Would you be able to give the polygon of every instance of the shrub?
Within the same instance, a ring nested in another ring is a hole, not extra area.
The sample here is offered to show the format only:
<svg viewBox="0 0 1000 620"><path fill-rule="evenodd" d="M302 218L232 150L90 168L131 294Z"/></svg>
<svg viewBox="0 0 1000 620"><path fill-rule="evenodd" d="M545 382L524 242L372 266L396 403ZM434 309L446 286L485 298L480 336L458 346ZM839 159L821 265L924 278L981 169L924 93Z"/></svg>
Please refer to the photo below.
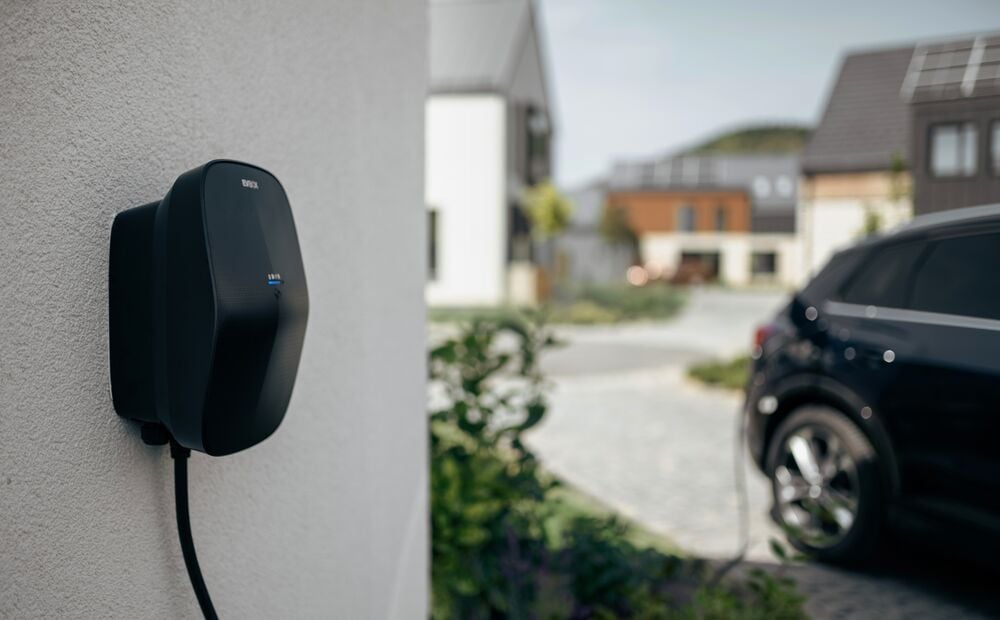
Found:
<svg viewBox="0 0 1000 620"><path fill-rule="evenodd" d="M546 410L546 383L538 368L539 354L555 340L532 315L526 320L475 321L457 335L435 346L430 353L430 407L432 567L432 617L472 619L508 618L766 618L791 619L801 617L801 603L788 583L764 575L752 577L747 583L697 588L701 580L690 581L692 563L652 547L639 546L630 526L617 518L582 512L583 501L570 506L563 486L543 472L536 457L524 444L523 434L543 421ZM684 579L688 579L689 604L677 604L673 598Z"/></svg>
<svg viewBox="0 0 1000 620"><path fill-rule="evenodd" d="M643 287L635 287L626 285L578 287L563 291L554 299L532 314L543 313L547 322L561 324L607 324L643 320L663 320L671 318L679 312L687 299L683 289L660 284ZM429 317L432 322L479 322L497 325L512 325L523 321L525 310L512 307L447 307L430 309Z"/></svg>
<svg viewBox="0 0 1000 620"><path fill-rule="evenodd" d="M750 368L750 358L746 356L740 356L727 361L713 361L697 364L688 368L688 376L696 380L712 386L737 390L743 390L748 380Z"/></svg>
<svg viewBox="0 0 1000 620"><path fill-rule="evenodd" d="M570 291L567 297L574 303L588 303L613 313L616 321L628 321L671 318L683 307L686 297L682 289L660 284L655 284L644 287L635 287L626 285L614 286L586 286Z"/></svg>
<svg viewBox="0 0 1000 620"><path fill-rule="evenodd" d="M540 507L550 483L540 472L536 458L522 443L521 435L540 421L545 411L542 378L537 366L539 352L553 341L545 331L526 322L511 320L501 323L477 321L457 337L445 341L431 351L429 368L432 385L441 391L442 405L431 412L431 494L433 617L487 618L497 614L526 618L537 587L535 569L544 563L546 553ZM514 335L514 343L497 343L499 334ZM501 374L506 375L505 388L497 384Z"/></svg>

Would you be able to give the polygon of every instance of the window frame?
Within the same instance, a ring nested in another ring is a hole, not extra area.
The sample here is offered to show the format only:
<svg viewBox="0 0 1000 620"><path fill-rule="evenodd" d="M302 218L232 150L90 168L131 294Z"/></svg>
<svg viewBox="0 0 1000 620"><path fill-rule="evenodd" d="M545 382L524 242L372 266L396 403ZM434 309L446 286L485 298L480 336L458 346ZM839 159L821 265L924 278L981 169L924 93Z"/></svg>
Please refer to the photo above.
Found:
<svg viewBox="0 0 1000 620"><path fill-rule="evenodd" d="M751 251L750 262L750 272L752 277L757 277L764 278L777 276L779 271L779 253L775 250L761 250L759 251ZM768 271L760 271L756 270L756 257L768 255L771 256L772 270Z"/></svg>
<svg viewBox="0 0 1000 620"><path fill-rule="evenodd" d="M980 170L980 148L979 125L973 119L960 119L930 123L927 128L926 171L931 178L937 180L964 180L978 177ZM958 166L959 172L952 174L940 174L934 170L934 155L936 150L934 140L935 130L948 127L957 128L958 141L957 150L959 157ZM972 171L967 175L961 171L963 147L965 146L963 128L970 125L973 130L973 137L972 142L975 147L972 160Z"/></svg>
<svg viewBox="0 0 1000 620"><path fill-rule="evenodd" d="M763 174L756 174L751 182L751 189L754 199L769 199L775 192L774 184L771 178Z"/></svg>
<svg viewBox="0 0 1000 620"><path fill-rule="evenodd" d="M917 273L928 256L939 240L937 237L919 237L894 240L888 243L880 244L864 251L864 255L859 262L835 289L830 297L832 301L859 306L869 306L902 310L909 310L914 285ZM846 296L878 254L909 244L918 244L922 246L918 252L911 268L907 271L902 303L898 305L887 305L880 303L849 301Z"/></svg>
<svg viewBox="0 0 1000 620"><path fill-rule="evenodd" d="M795 195L795 182L790 175L784 174L780 174L775 177L773 185L774 185L775 193L779 198L792 199ZM785 185L787 182L787 192L781 191L781 187Z"/></svg>
<svg viewBox="0 0 1000 620"><path fill-rule="evenodd" d="M920 274L926 263L940 246L946 243L984 236L1000 236L1000 227L995 224L968 227L957 230L944 231L926 239L927 248L922 254L919 260L914 266L909 277L906 304L906 310L933 315L992 321L1000 321L999 317L987 317L975 314L950 312L946 312L914 307L913 300L914 291Z"/></svg>
<svg viewBox="0 0 1000 620"><path fill-rule="evenodd" d="M427 279L431 282L437 281L439 273L440 223L440 210L432 207L427 207L427 241L428 245L427 264Z"/></svg>
<svg viewBox="0 0 1000 620"><path fill-rule="evenodd" d="M728 210L725 205L720 204L715 206L713 223L715 232L724 232L728 231Z"/></svg>
<svg viewBox="0 0 1000 620"><path fill-rule="evenodd" d="M690 204L682 204L677 207L675 218L675 227L677 232L686 233L692 233L697 231L697 214L694 205ZM686 213L690 213L690 228L682 226L683 216Z"/></svg>
<svg viewBox="0 0 1000 620"><path fill-rule="evenodd" d="M989 235L1000 235L1000 223L961 223L941 230L931 230L915 235L893 240L887 243L880 243L874 247L865 249L855 264L826 297L826 300L859 307L869 306L903 311L982 320L1000 321L1000 319L991 319L968 314L960 314L918 309L913 306L913 295L917 279L926 262L941 243L954 240ZM909 243L918 243L923 246L922 250L918 253L906 275L905 291L901 305L890 305L849 301L845 297L845 293L855 283L878 252Z"/></svg>

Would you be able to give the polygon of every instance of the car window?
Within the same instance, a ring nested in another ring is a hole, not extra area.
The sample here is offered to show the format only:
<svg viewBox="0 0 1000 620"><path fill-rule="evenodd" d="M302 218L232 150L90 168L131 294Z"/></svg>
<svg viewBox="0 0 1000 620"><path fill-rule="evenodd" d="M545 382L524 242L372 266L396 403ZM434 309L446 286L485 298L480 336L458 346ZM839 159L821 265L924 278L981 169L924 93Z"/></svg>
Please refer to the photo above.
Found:
<svg viewBox="0 0 1000 620"><path fill-rule="evenodd" d="M1000 319L1000 233L952 238L940 241L933 246L920 268L914 283L912 295L912 308L916 310L994 319Z"/></svg>
<svg viewBox="0 0 1000 620"><path fill-rule="evenodd" d="M922 241L896 244L875 250L865 260L843 290L842 300L849 303L901 308L906 307L908 291L914 266L927 245Z"/></svg>

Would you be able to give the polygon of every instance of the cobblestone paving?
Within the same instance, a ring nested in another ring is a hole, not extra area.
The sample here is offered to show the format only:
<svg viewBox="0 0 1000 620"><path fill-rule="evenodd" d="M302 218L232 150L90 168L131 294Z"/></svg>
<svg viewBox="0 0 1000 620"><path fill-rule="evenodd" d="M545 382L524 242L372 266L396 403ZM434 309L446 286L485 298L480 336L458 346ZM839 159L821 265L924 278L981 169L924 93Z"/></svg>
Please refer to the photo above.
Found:
<svg viewBox="0 0 1000 620"><path fill-rule="evenodd" d="M734 460L740 396L695 385L685 378L685 367L695 360L729 356L747 349L754 325L770 316L783 303L783 296L775 293L749 293L708 289L694 292L684 314L672 323L565 329L561 334L568 345L546 356L543 365L555 383L550 414L543 425L532 434L529 441L550 470L652 530L664 534L695 555L720 559L733 555L739 546ZM851 573L821 566L807 565L787 568L809 597L808 611L818 618L941 618L980 617L953 596L929 593L926 581L912 582L898 576ZM768 538L781 536L768 517L769 491L767 480L746 461L750 507L750 561L778 570L768 548Z"/></svg>

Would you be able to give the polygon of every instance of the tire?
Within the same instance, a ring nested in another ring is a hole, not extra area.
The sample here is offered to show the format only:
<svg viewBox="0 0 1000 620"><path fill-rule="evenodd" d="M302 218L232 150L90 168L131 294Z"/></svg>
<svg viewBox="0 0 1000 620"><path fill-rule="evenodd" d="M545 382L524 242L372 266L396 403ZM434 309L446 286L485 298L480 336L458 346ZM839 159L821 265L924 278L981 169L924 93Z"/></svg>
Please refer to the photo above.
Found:
<svg viewBox="0 0 1000 620"><path fill-rule="evenodd" d="M783 528L790 543L805 554L821 561L844 564L860 564L873 553L877 545L885 511L885 493L883 488L879 455L864 432L844 414L830 406L812 405L795 410L778 426L769 444L765 469L771 481L773 502L772 516L778 525Z"/></svg>

